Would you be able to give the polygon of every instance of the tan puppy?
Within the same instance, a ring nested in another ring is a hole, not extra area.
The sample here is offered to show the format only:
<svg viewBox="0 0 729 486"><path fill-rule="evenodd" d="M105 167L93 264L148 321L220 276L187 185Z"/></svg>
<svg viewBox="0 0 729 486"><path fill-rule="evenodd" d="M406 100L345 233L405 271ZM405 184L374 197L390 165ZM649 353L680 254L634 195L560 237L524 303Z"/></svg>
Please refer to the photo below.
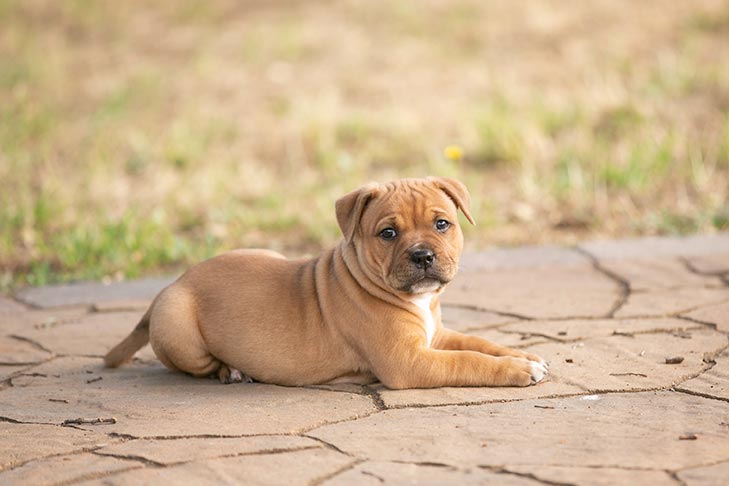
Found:
<svg viewBox="0 0 729 486"><path fill-rule="evenodd" d="M118 367L149 341L156 355L168 368L200 376L215 374L224 382L248 379L282 385L299 385L344 382L366 383L378 380L391 389L451 386L525 386L540 381L547 372L545 363L540 357L497 345L478 337L464 335L442 327L438 296L455 276L464 240L456 215L459 207L471 223L468 191L459 181L443 178L401 180L385 184L369 184L336 201L336 216L345 239L315 259L289 260L274 252L263 250L236 250L195 265L157 296L131 335L109 352L104 359L108 367Z"/></svg>

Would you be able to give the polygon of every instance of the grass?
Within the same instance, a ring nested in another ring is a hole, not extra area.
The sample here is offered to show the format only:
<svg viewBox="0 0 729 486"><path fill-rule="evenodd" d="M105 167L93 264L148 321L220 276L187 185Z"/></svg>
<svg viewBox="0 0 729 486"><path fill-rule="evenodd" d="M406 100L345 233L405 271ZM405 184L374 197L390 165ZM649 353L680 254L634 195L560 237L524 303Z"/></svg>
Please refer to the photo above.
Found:
<svg viewBox="0 0 729 486"><path fill-rule="evenodd" d="M337 197L369 180L442 174L462 179L471 189L478 226L466 229L469 248L530 243L571 243L588 238L716 232L729 229L729 63L729 8L719 2L522 2L432 1L415 8L408 2L207 2L200 0L144 2L0 0L0 290L77 279L120 279L177 269L231 247L262 246L297 255L312 254L339 238L332 206Z"/></svg>

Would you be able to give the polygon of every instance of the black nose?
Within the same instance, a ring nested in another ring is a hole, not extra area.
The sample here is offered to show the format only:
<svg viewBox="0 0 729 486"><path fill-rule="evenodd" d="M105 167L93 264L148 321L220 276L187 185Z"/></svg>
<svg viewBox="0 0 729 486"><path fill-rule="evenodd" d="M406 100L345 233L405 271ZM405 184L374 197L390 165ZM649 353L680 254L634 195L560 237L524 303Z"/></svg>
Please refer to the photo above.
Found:
<svg viewBox="0 0 729 486"><path fill-rule="evenodd" d="M430 267L434 263L435 256L432 250L426 249L417 249L410 252L410 260L414 263L420 268L424 269Z"/></svg>

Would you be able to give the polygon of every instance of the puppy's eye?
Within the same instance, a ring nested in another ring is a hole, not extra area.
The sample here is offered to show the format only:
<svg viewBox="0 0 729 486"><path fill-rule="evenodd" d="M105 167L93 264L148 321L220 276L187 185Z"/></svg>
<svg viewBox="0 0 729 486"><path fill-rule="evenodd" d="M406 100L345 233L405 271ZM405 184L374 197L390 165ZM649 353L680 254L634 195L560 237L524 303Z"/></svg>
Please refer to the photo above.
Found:
<svg viewBox="0 0 729 486"><path fill-rule="evenodd" d="M379 235L382 239L387 240L393 240L397 235L396 229L389 227L380 231Z"/></svg>
<svg viewBox="0 0 729 486"><path fill-rule="evenodd" d="M442 219L438 219L435 224L435 227L437 231L441 232L445 232L451 225L451 223L446 220Z"/></svg>

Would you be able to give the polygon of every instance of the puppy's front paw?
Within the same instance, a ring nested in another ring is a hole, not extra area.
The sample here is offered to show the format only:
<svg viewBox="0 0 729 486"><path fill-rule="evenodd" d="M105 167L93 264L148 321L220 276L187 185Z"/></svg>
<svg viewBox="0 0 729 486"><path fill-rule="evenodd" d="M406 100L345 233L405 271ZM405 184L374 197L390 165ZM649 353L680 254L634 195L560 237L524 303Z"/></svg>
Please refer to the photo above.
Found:
<svg viewBox="0 0 729 486"><path fill-rule="evenodd" d="M535 384L543 380L548 372L546 365L542 360L542 362L530 360L522 357L510 357L501 359L507 359L508 369L505 381L502 385L509 386L527 386Z"/></svg>

